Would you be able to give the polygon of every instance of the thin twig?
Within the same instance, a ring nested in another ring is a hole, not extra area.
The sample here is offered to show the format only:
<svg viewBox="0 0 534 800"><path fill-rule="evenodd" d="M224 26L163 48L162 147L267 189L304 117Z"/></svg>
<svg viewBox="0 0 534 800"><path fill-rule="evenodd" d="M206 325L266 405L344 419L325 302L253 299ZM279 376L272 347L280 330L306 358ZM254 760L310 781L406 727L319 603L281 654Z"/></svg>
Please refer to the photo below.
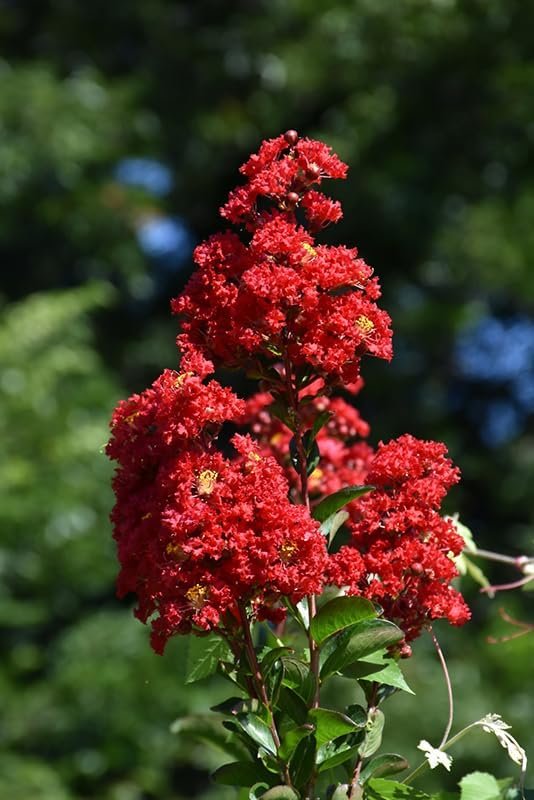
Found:
<svg viewBox="0 0 534 800"><path fill-rule="evenodd" d="M454 703L452 686L446 661L434 631L431 628L430 634L434 644L443 672L447 689L449 711L447 724L441 741L439 745L438 749L442 749L444 744L446 743L452 727L454 714Z"/></svg>

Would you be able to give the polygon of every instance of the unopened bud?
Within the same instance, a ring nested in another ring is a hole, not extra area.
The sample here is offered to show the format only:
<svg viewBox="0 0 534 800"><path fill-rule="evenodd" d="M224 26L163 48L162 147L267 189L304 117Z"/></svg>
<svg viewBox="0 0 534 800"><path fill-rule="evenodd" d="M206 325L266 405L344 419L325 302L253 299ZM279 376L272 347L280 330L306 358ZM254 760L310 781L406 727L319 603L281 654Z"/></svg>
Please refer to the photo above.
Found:
<svg viewBox="0 0 534 800"><path fill-rule="evenodd" d="M404 643L400 649L399 651L399 655L401 659L406 659L411 657L412 655L412 650L411 646L406 643Z"/></svg>
<svg viewBox="0 0 534 800"><path fill-rule="evenodd" d="M296 130L291 129L286 131L284 135L285 140L291 147L297 144L299 136Z"/></svg>
<svg viewBox="0 0 534 800"><path fill-rule="evenodd" d="M286 197L286 203L290 206L296 206L299 201L299 195L295 192L289 192Z"/></svg>
<svg viewBox="0 0 534 800"><path fill-rule="evenodd" d="M411 571L416 575L421 575L425 572L423 565L419 562L414 562L411 566Z"/></svg>
<svg viewBox="0 0 534 800"><path fill-rule="evenodd" d="M311 181L317 180L321 174L321 169L319 165L312 163L306 169L305 174L307 179Z"/></svg>

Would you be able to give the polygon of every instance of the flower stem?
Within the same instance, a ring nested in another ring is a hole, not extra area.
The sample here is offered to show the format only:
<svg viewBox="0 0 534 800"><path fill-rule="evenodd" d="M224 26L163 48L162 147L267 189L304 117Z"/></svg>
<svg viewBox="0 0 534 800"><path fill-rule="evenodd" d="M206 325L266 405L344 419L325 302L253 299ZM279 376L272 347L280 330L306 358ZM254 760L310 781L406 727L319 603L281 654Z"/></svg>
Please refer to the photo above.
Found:
<svg viewBox="0 0 534 800"><path fill-rule="evenodd" d="M449 736L452 727L454 714L454 702L452 685L446 661L434 631L430 630L431 635L443 672L447 689L449 713L446 727L438 749L442 749Z"/></svg>

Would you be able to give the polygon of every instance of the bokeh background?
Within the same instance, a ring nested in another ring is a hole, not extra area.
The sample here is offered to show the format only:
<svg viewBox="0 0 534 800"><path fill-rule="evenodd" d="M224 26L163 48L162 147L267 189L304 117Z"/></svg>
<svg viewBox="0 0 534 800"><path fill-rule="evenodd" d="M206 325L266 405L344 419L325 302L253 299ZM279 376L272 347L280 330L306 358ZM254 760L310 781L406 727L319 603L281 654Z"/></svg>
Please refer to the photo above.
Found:
<svg viewBox="0 0 534 800"><path fill-rule="evenodd" d="M327 239L355 245L382 278L385 306L394 318L396 357L391 365L368 362L361 411L372 424L374 441L405 432L446 440L465 477L449 505L472 528L480 545L514 554L533 552L534 412L534 4L518 0L238 0L233 2L0 0L0 251L1 257L0 424L3 458L0 467L0 623L5 653L0 665L0 797L17 800L166 800L231 798L232 792L210 786L208 771L226 758L189 736L170 734L171 721L220 699L226 689L213 681L183 688L186 643L174 640L163 659L149 651L146 631L114 597L115 560L109 523L111 469L102 452L111 410L117 399L144 387L165 367L176 366L175 325L167 304L190 275L192 246L222 225L216 211L237 180L237 167L262 139L290 128L328 141L351 166L349 180L331 191L344 202L345 219ZM532 635L491 646L485 638L514 633L498 616L500 604L521 619L534 620L528 594L503 595L490 602L466 581L475 621L465 630L437 629L449 662L458 701L456 728L488 712L501 712L533 757ZM386 745L417 760L415 746L421 737L438 743L446 716L445 690L431 645L421 639L406 670L417 697L392 697ZM513 771L494 739L478 732L457 749L456 771L442 779L452 788L462 770L491 769L500 777ZM513 579L513 572L490 569L493 580Z"/></svg>

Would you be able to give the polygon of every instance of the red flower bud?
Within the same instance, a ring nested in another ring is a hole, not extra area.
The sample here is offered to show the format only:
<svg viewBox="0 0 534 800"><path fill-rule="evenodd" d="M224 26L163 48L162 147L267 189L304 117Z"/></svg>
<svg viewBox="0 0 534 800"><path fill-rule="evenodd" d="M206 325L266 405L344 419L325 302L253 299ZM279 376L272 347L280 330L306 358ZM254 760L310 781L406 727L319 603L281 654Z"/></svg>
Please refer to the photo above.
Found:
<svg viewBox="0 0 534 800"><path fill-rule="evenodd" d="M285 141L291 146L295 146L299 140L299 136L296 130L290 129L284 133L284 137Z"/></svg>

